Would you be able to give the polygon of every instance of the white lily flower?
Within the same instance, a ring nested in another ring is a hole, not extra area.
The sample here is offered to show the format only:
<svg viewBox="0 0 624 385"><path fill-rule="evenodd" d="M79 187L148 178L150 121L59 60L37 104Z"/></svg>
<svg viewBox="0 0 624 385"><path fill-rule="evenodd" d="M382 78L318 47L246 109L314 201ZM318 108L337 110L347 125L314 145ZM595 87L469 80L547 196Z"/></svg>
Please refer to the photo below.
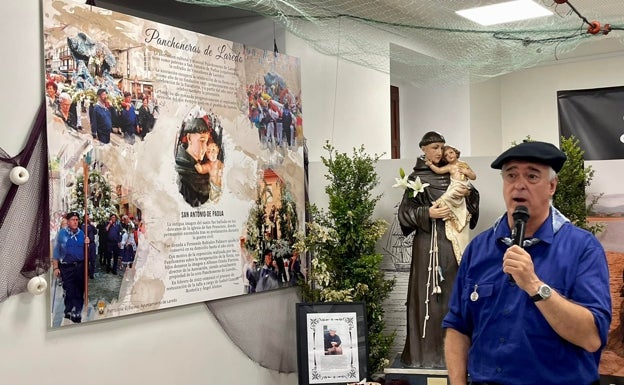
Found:
<svg viewBox="0 0 624 385"><path fill-rule="evenodd" d="M404 170L401 167L399 171L400 178L395 178L395 183L392 187L396 188L411 189L413 192L413 197L416 197L418 193L424 192L424 188L428 187L430 184L421 182L420 177L415 177L417 178L413 181L408 180L409 176L405 174Z"/></svg>
<svg viewBox="0 0 624 385"><path fill-rule="evenodd" d="M409 187L408 175L405 175L401 178L395 178L396 183L391 187L397 188L401 188L405 189Z"/></svg>
<svg viewBox="0 0 624 385"><path fill-rule="evenodd" d="M413 197L416 197L418 193L421 193L425 191L423 190L431 184L427 183L422 183L419 177L418 178L417 176L415 180L408 183L408 187L414 191L413 193Z"/></svg>

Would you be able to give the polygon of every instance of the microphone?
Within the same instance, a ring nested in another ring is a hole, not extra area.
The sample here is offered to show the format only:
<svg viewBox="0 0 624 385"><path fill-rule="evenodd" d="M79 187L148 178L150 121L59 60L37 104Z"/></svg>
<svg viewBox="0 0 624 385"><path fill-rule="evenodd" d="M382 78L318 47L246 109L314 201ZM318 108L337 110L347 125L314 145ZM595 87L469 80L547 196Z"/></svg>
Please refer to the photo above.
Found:
<svg viewBox="0 0 624 385"><path fill-rule="evenodd" d="M517 206L512 215L514 222L514 224L511 235L514 245L518 245L523 248L524 235L525 237L526 224L530 216L527 207L521 205ZM515 282L512 275L509 273L509 278L510 282Z"/></svg>
<svg viewBox="0 0 624 385"><path fill-rule="evenodd" d="M512 234L513 244L521 247L524 239L526 227L526 223L530 216L527 207L521 205L516 207L516 208L512 215L514 222L514 226L512 230Z"/></svg>

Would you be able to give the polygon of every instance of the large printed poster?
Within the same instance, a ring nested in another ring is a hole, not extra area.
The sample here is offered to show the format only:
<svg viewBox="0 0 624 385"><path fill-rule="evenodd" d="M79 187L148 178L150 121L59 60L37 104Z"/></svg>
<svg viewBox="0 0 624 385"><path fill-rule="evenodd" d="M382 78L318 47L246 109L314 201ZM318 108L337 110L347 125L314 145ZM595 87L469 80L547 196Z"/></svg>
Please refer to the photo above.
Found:
<svg viewBox="0 0 624 385"><path fill-rule="evenodd" d="M302 145L303 139L299 59L70 1L43 0L44 45L50 184L50 239L53 262L51 300L51 326L57 327L289 286L301 278L301 260L292 249L295 233L303 229L304 190Z"/></svg>

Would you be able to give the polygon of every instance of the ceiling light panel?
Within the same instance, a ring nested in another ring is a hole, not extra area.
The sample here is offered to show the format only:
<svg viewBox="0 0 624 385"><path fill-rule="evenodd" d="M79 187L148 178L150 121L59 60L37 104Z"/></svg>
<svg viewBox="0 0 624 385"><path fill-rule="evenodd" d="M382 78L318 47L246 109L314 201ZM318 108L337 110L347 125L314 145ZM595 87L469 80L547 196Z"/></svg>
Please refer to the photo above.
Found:
<svg viewBox="0 0 624 385"><path fill-rule="evenodd" d="M488 26L541 17L549 16L553 14L550 10L538 4L531 0L516 0L506 2L456 11L457 14L472 21L484 26Z"/></svg>

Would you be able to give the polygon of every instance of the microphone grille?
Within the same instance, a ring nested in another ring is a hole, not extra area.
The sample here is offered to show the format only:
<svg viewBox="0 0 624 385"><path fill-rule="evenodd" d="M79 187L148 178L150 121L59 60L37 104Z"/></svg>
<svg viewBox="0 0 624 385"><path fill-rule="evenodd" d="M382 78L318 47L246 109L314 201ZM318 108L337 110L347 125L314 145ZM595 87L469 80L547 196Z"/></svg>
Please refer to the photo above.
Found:
<svg viewBox="0 0 624 385"><path fill-rule="evenodd" d="M518 205L520 206L517 206L512 215L514 220L521 220L526 221L529 219L530 215L527 207L522 205Z"/></svg>

